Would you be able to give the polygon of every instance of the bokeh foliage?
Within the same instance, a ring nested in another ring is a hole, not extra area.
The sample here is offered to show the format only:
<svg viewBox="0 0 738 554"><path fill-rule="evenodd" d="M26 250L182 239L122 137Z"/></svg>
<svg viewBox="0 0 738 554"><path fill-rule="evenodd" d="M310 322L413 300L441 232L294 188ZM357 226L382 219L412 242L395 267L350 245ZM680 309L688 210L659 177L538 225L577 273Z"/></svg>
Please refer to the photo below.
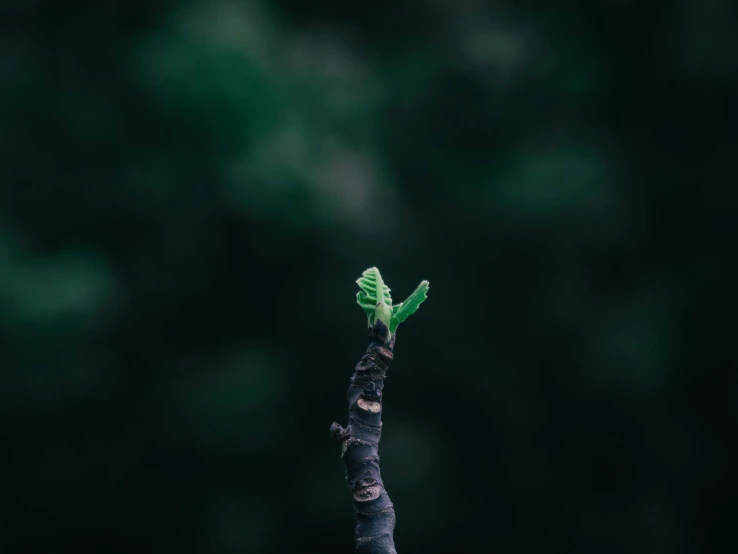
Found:
<svg viewBox="0 0 738 554"><path fill-rule="evenodd" d="M366 321L354 306L355 278L367 266L378 265L397 290L411 291L421 277L434 283L433 300L400 331L385 399L382 467L398 516L396 543L402 552L690 553L731 550L735 456L730 445L736 424L735 320L737 180L735 78L738 67L736 8L726 0L551 2L281 0L154 2L28 0L2 3L0 172L0 421L5 455L0 550L10 552L349 552L353 518L336 445L328 439L328 425L345 413L345 381L366 345Z"/></svg>

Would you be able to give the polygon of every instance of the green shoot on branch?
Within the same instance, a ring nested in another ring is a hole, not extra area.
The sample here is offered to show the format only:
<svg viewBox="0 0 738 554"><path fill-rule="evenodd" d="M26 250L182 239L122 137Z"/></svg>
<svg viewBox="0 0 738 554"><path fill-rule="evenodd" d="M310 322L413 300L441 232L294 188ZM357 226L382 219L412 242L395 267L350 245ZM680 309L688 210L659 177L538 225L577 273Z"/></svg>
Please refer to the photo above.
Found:
<svg viewBox="0 0 738 554"><path fill-rule="evenodd" d="M357 294L357 303L366 312L368 319L368 324L371 328L377 320L382 321L389 328L390 336L394 334L399 324L403 322L411 315L416 312L420 304L427 299L427 292L429 288L429 282L424 280L419 285L413 293L403 302L393 306L389 288L384 282L379 271L375 266L364 271L357 282L362 291Z"/></svg>

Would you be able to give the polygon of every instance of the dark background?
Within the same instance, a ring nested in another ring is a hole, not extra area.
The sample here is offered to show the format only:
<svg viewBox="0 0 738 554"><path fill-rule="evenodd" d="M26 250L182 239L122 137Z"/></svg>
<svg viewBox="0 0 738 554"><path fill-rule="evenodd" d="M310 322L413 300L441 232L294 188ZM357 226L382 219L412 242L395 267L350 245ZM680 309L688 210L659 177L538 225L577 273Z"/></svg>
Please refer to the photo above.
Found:
<svg viewBox="0 0 738 554"><path fill-rule="evenodd" d="M347 380L366 345L365 315L355 302L357 276L376 264L400 301L423 279L431 280L430 298L400 330L385 397L382 470L398 515L396 541L399 552L448 552L677 554L733 551L735 540L736 327L737 151L734 83L738 69L738 13L729 0L538 2L458 0L108 2L28 0L2 3L0 51L0 468L0 552L351 553L353 517L338 448L327 433L333 420L345 424Z"/></svg>

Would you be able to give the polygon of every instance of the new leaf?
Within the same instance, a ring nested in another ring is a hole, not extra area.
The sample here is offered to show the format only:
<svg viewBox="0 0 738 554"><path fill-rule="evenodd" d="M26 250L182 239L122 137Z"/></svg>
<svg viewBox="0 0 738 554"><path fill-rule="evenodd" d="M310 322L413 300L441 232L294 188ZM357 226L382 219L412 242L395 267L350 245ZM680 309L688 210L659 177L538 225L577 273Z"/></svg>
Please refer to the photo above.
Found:
<svg viewBox="0 0 738 554"><path fill-rule="evenodd" d="M357 302L367 314L369 326L372 326L378 319L386 323L389 329L390 335L394 333L399 325L417 310L420 304L427 299L427 292L429 288L429 281L422 281L413 293L403 302L393 307L389 287L385 285L380 273L376 266L364 271L357 282L362 290L357 295Z"/></svg>
<svg viewBox="0 0 738 554"><path fill-rule="evenodd" d="M375 266L364 271L361 276L356 282L362 290L362 292L357 293L357 302L367 314L369 326L373 325L376 319L376 310L379 303L384 303L389 307L393 306L389 287L384 283L380 273Z"/></svg>
<svg viewBox="0 0 738 554"><path fill-rule="evenodd" d="M420 304L427 299L427 293L429 289L429 282L424 279L418 286L412 294L403 302L393 307L393 315L390 327L390 333L394 333L398 325L406 320L408 317L416 312Z"/></svg>

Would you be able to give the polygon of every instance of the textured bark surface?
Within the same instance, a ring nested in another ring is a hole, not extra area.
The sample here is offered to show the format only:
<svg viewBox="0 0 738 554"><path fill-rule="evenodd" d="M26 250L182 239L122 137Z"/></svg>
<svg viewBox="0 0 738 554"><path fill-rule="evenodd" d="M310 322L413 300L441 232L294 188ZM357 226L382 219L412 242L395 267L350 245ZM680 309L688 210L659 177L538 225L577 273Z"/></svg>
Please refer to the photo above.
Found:
<svg viewBox="0 0 738 554"><path fill-rule="evenodd" d="M389 333L385 324L379 321L369 330L370 343L365 354L355 368L348 391L349 415L348 425L345 429L335 422L331 427L331 435L341 442L342 459L346 469L346 480L356 514L355 552L359 554L396 554L393 536L395 517L393 505L384 487L380 472L378 449L382 424L382 394L387 371L393 359L393 350L396 334L387 342Z"/></svg>

